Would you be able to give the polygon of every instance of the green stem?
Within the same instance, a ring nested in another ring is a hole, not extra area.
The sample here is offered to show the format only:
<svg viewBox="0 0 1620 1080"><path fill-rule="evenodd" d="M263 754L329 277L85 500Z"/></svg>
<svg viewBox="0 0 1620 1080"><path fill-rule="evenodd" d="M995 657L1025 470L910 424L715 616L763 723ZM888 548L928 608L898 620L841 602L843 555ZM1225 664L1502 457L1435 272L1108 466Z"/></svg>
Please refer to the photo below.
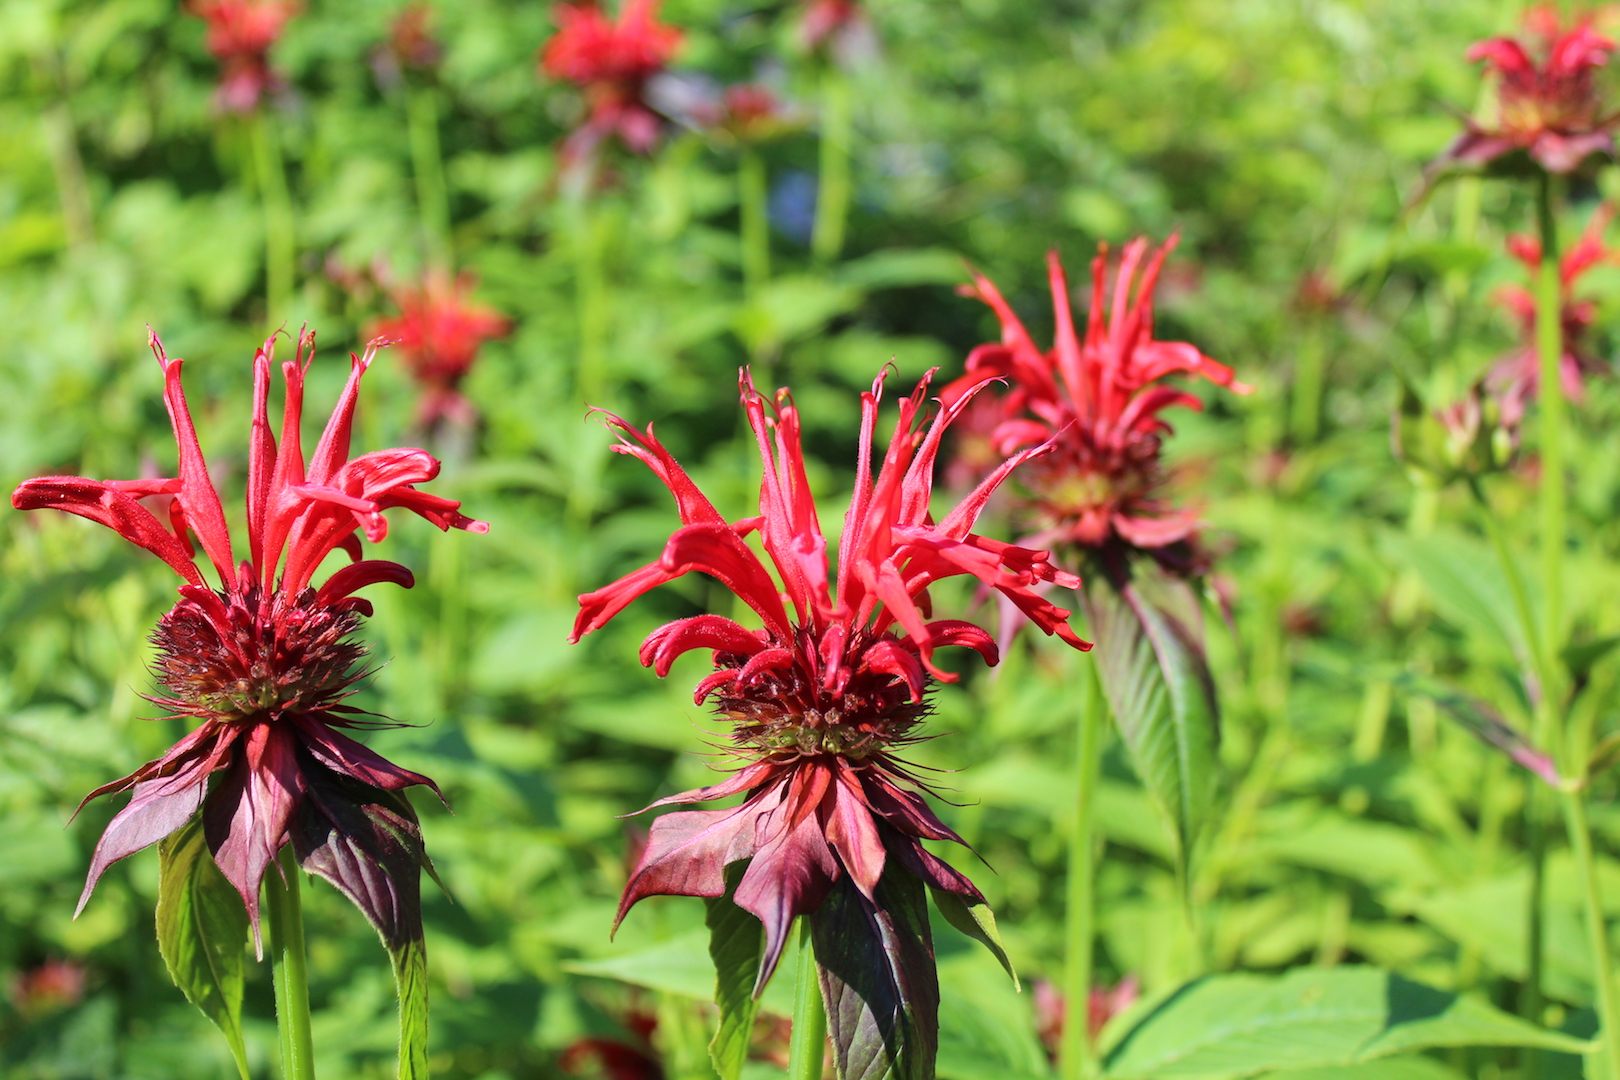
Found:
<svg viewBox="0 0 1620 1080"><path fill-rule="evenodd" d="M279 1038L282 1080L315 1080L312 1042L307 967L300 897L300 871L290 846L283 846L279 860L279 873L274 869L264 877L264 885L272 958L272 972Z"/></svg>
<svg viewBox="0 0 1620 1080"><path fill-rule="evenodd" d="M822 110L817 201L811 246L814 259L828 263L836 259L842 250L851 189L850 160L852 137L852 103L850 86L844 74L835 67L828 67L822 77Z"/></svg>
<svg viewBox="0 0 1620 1080"><path fill-rule="evenodd" d="M448 198L439 138L439 106L437 89L431 86L412 86L407 93L407 123L418 206L425 248L430 264L443 267L451 267L453 259Z"/></svg>
<svg viewBox="0 0 1620 1080"><path fill-rule="evenodd" d="M741 225L741 256L746 298L756 300L770 275L770 260L767 200L767 178L763 160L755 150L747 147L741 151L738 166L738 188Z"/></svg>
<svg viewBox="0 0 1620 1080"><path fill-rule="evenodd" d="M1064 995L1066 1008L1060 1051L1062 1080L1084 1080L1096 1072L1088 1026L1089 1013L1088 1002L1092 980L1095 927L1095 850L1093 812L1093 797L1098 775L1105 712L1093 669L1083 675L1084 690L1076 762L1076 793L1068 856L1066 902Z"/></svg>
<svg viewBox="0 0 1620 1080"><path fill-rule="evenodd" d="M295 225L279 138L273 114L267 109L259 109L250 119L254 156L265 227L267 291L266 326L273 330L287 321L294 281L296 249Z"/></svg>
<svg viewBox="0 0 1620 1080"><path fill-rule="evenodd" d="M1306 446L1315 442L1319 432L1326 365L1325 327L1321 318L1314 317L1303 336L1296 362L1291 422L1292 432L1296 446Z"/></svg>
<svg viewBox="0 0 1620 1080"><path fill-rule="evenodd" d="M801 932L799 954L799 967L790 1040L789 1080L822 1080L827 1028L826 1016L808 921L801 919Z"/></svg>
<svg viewBox="0 0 1620 1080"><path fill-rule="evenodd" d="M1562 348L1560 256L1552 199L1552 177L1543 172L1540 183L1537 211L1542 251L1536 290L1536 340L1539 357L1539 382L1541 477L1540 504L1542 533L1541 538L1544 597L1542 641L1549 658L1557 655L1561 646L1563 567L1566 538L1566 502L1563 428L1567 420L1561 373ZM1543 695L1554 696L1557 688L1551 685L1542 687Z"/></svg>
<svg viewBox="0 0 1620 1080"><path fill-rule="evenodd" d="M1588 945L1593 961L1601 1039L1599 1076L1605 1080L1620 1080L1620 1002L1616 998L1613 977L1612 960L1583 790L1564 790L1559 793L1570 843L1580 877L1585 908Z"/></svg>

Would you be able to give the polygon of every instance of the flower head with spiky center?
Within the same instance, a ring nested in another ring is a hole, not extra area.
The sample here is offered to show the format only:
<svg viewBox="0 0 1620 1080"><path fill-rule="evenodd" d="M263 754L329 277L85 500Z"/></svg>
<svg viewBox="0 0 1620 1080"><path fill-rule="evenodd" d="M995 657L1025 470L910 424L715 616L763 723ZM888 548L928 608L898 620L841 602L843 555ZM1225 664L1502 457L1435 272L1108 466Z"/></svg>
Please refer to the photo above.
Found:
<svg viewBox="0 0 1620 1080"><path fill-rule="evenodd" d="M428 430L444 420L469 428L476 417L472 405L460 392L460 385L470 371L483 342L506 334L510 327L509 321L496 310L470 300L474 279L466 274L453 278L441 270L430 270L419 283L403 285L392 290L392 298L400 314L375 321L370 328L371 337L388 339L399 346L412 375L422 389L418 420Z"/></svg>
<svg viewBox="0 0 1620 1080"><path fill-rule="evenodd" d="M1539 167L1553 173L1570 173L1594 154L1615 152L1613 130L1620 116L1606 113L1594 80L1594 72L1606 64L1616 44L1595 30L1588 18L1577 19L1567 29L1556 6L1542 5L1527 10L1521 37L1495 37L1475 44L1468 52L1469 61L1482 61L1498 78L1498 120L1490 125L1469 118L1465 131L1441 157L1437 164L1489 165L1521 151Z"/></svg>
<svg viewBox="0 0 1620 1080"><path fill-rule="evenodd" d="M657 21L658 0L626 0L616 23L592 0L576 3L559 3L553 8L559 29L540 51L540 67L544 75L573 83L585 92L588 110L586 121L567 138L562 151L565 164L587 161L602 141L615 133L632 153L647 154L658 140L660 121L646 101L647 82L664 69L682 42L681 31Z"/></svg>
<svg viewBox="0 0 1620 1080"><path fill-rule="evenodd" d="M155 672L163 690L151 700L201 724L160 758L86 796L131 791L132 799L109 823L95 849L80 909L109 865L178 831L200 810L206 840L223 875L240 893L257 935L260 883L282 846L290 842L305 869L326 877L352 898L390 940L402 932L398 889L416 889L398 880L400 862L423 863L413 813L399 791L414 784L436 787L428 777L395 766L336 728L365 726L367 714L343 703L360 677L365 648L351 639L371 605L354 592L376 582L412 585L411 571L394 562L361 558L361 537L375 543L386 535L385 509L404 507L440 527L482 532L487 527L461 514L458 503L416 489L438 473L439 463L422 449L389 449L348 457L359 384L376 350L351 358L351 375L319 442L306 462L301 435L305 375L314 355L314 334L300 334L296 358L279 365L286 389L279 446L267 410L276 339L268 340L254 356L254 413L249 436L246 511L249 557L237 565L219 496L206 467L181 382L182 361L168 356L154 333L149 340L165 376L165 399L179 449L178 478L123 481L54 476L25 481L11 496L17 510L58 509L100 522L167 562L183 579L178 602L157 627ZM355 559L315 587L311 580L327 556L341 547ZM217 573L219 588L210 587L194 561L193 536Z"/></svg>
<svg viewBox="0 0 1620 1080"><path fill-rule="evenodd" d="M1593 353L1587 339L1596 314L1595 302L1577 296L1575 290L1580 278L1597 265L1616 262L1617 252L1604 243L1603 234L1615 214L1614 204L1604 203L1598 209L1577 241L1566 249L1560 259L1562 357L1559 370L1563 391L1571 400L1580 401L1584 395L1584 376L1608 372L1609 366ZM1487 388L1500 399L1503 422L1514 426L1523 418L1528 402L1536 397L1540 380L1539 354L1536 343L1536 300L1530 289L1520 285L1508 285L1497 290L1496 298L1514 317L1520 333L1520 344L1492 367L1485 380ZM1508 239L1508 251L1526 267L1533 279L1541 266L1542 252L1538 239L1517 233Z"/></svg>
<svg viewBox="0 0 1620 1080"><path fill-rule="evenodd" d="M278 39L285 25L301 9L298 0L192 0L190 10L207 22L206 46L221 66L221 76L216 95L217 106L228 112L247 113L257 108L264 96L282 86L282 79L269 65L268 52Z"/></svg>
<svg viewBox="0 0 1620 1080"><path fill-rule="evenodd" d="M1006 389L998 393L999 420L992 426L984 420L996 461L1031 446L1051 442L1053 449L1020 473L1035 543L1101 548L1117 541L1146 550L1160 549L1188 538L1197 529L1197 513L1170 508L1161 497L1160 437L1172 429L1159 414L1170 406L1202 407L1199 399L1161 380L1178 373L1200 376L1241 393L1249 389L1233 380L1233 372L1188 343L1154 339L1153 292L1165 260L1177 241L1174 237L1152 255L1142 237L1125 245L1110 299L1107 287L1107 244L1102 244L1093 263L1091 306L1083 338L1077 334L1071 313L1067 277L1055 251L1047 256L1056 327L1054 348L1042 351L994 285L980 274L963 292L990 305L1001 323L1002 341L977 347L968 357L966 374L944 389L945 400L954 401L994 380L1005 380Z"/></svg>
<svg viewBox="0 0 1620 1080"><path fill-rule="evenodd" d="M935 581L966 573L1003 595L1040 628L1084 650L1062 611L1035 592L1045 582L1075 587L1080 583L1037 552L979 536L971 528L993 492L1018 465L1049 452L1050 446L1031 447L1010 457L939 523L929 517L933 470L944 433L972 394L926 421L929 374L899 406L899 417L878 472L873 474L871 452L884 378L862 397L862 425L855 489L841 536L835 577L805 471L798 412L785 390L768 403L743 373L742 399L764 467L759 516L727 523L655 437L609 415L608 422L622 440L615 449L644 461L675 496L682 522L658 560L582 598L573 639L602 626L642 593L696 570L720 581L761 619L759 630L713 614L680 619L654 632L641 647L641 661L664 677L677 657L698 647L712 650L715 671L696 687L697 703L713 698L720 715L733 723L733 750L743 765L720 784L663 799L653 805L698 803L746 792L747 800L736 809L678 812L659 818L621 900L619 917L648 895L722 896L727 864L752 859L735 892L736 903L762 920L768 942L757 980L761 987L774 969L794 917L815 911L844 874L870 904L888 862L939 888L983 901L973 884L921 846L920 840L961 840L929 810L916 776L896 757L927 713L929 682L955 680L932 660L937 646L965 644L995 664L998 650L984 629L966 621L929 619L927 590ZM743 538L756 533L776 577Z"/></svg>

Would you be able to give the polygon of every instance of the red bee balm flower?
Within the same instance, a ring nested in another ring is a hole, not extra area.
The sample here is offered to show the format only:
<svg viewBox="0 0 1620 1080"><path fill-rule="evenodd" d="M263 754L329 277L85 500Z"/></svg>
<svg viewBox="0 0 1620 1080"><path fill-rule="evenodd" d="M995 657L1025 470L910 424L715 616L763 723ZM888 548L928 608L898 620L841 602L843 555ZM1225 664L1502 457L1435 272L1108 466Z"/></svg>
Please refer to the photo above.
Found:
<svg viewBox="0 0 1620 1080"><path fill-rule="evenodd" d="M600 141L615 132L632 152L648 153L657 140L660 121L645 101L646 82L663 70L683 40L679 29L656 22L658 0L626 0L617 23L610 20L594 2L562 3L553 8L560 30L543 46L540 59L542 71L550 77L570 81L584 90L590 112L586 122L563 144L564 159L572 161L587 157Z"/></svg>
<svg viewBox="0 0 1620 1080"><path fill-rule="evenodd" d="M1616 44L1593 29L1588 19L1578 20L1566 31L1556 6L1538 6L1526 12L1523 38L1496 37L1475 44L1467 54L1470 61L1483 61L1498 77L1499 120L1495 128L1484 128L1470 119L1467 130L1440 159L1485 165L1521 149L1543 168L1554 173L1571 173L1592 153L1614 153L1613 128L1619 116L1605 114L1594 84L1593 71L1605 65Z"/></svg>
<svg viewBox="0 0 1620 1080"><path fill-rule="evenodd" d="M278 39L286 22L298 12L300 5L296 0L192 0L190 11L207 21L207 49L222 65L221 80L215 98L222 109L244 114L256 108L265 94L282 86L280 78L269 66L268 52Z"/></svg>
<svg viewBox="0 0 1620 1080"><path fill-rule="evenodd" d="M1583 375L1602 373L1608 366L1590 352L1586 338L1596 314L1595 302L1576 298L1573 292L1578 281L1592 266L1615 261L1616 253L1603 242L1602 235L1613 216L1615 207L1606 203L1599 208L1577 242L1564 251L1560 260L1562 351L1560 374L1564 395L1578 402L1584 395ZM1529 400L1536 396L1540 377L1539 353L1535 342L1536 302L1532 291L1522 286L1503 286L1495 298L1512 313L1519 325L1521 345L1497 362L1486 376L1486 385L1500 397L1504 422L1517 425ZM1509 251L1529 270L1532 278L1538 273L1543 253L1538 239L1517 233L1508 239Z"/></svg>
<svg viewBox="0 0 1620 1080"><path fill-rule="evenodd" d="M668 814L653 823L647 847L624 892L617 919L646 895L723 896L725 865L751 858L734 900L764 923L767 941L757 980L761 988L776 966L794 916L814 912L844 874L870 906L887 865L982 904L974 885L921 846L921 839L962 841L926 806L916 777L895 757L930 710L926 695L930 679L955 680L932 662L937 646L965 644L994 665L999 655L988 633L970 622L927 619L927 588L939 579L968 573L1015 603L1041 629L1085 650L1063 611L1036 594L1043 582L1077 588L1079 580L1052 565L1045 554L975 535L971 526L995 489L1017 465L1050 451L1048 445L1024 450L1005 462L936 525L929 516L933 469L944 432L966 405L968 395L923 426L929 375L901 405L899 418L877 477L872 475L871 448L884 377L862 396L862 423L855 489L842 534L834 583L801 449L799 416L785 390L769 405L744 372L740 391L764 466L759 516L727 523L655 437L609 415L622 444L613 448L642 460L674 494L682 522L658 560L581 599L573 640L603 625L642 593L695 570L717 578L764 623L757 631L715 614L670 622L646 639L640 660L664 677L677 657L694 648L712 649L716 669L695 690L699 705L713 696L720 715L732 721L735 750L747 764L718 785L665 798L653 806L704 802L746 792L747 800L737 808ZM757 531L776 578L743 539Z"/></svg>
<svg viewBox="0 0 1620 1080"><path fill-rule="evenodd" d="M475 415L471 404L459 393L459 385L471 369L480 345L486 340L504 335L510 329L508 320L493 309L471 302L467 295L474 283L468 274L452 279L443 271L430 271L420 284L395 289L392 296L401 314L375 321L369 329L372 337L389 339L399 344L412 374L423 390L418 422L429 428L444 418L465 427L471 425Z"/></svg>
<svg viewBox="0 0 1620 1080"><path fill-rule="evenodd" d="M237 566L219 497L208 473L181 384L181 359L169 359L154 333L150 344L164 371L166 403L179 447L178 479L116 481L51 476L24 482L11 497L17 510L59 509L99 522L166 561L183 579L178 602L157 627L155 673L165 692L151 700L201 724L160 758L86 796L132 791L132 801L112 819L96 846L80 909L109 865L174 833L201 810L203 832L219 869L240 893L257 935L260 881L282 846L290 842L304 870L325 877L354 900L390 942L414 929L401 923L415 910L415 875L401 881L401 870L425 864L414 814L400 789L432 780L394 765L335 729L362 726L363 712L343 704L363 671L364 647L350 638L372 608L354 592L371 583L413 584L410 570L394 562L361 559L360 535L375 543L387 534L383 510L404 507L440 527L483 532L487 527L460 514L458 503L415 489L438 474L439 463L421 449L388 449L348 458L359 383L376 350L353 358L350 379L307 465L300 438L305 374L314 354L314 334L305 332L298 340L297 358L280 366L286 389L279 449L267 415L275 338L254 356L254 414L249 437L246 509L249 558ZM313 587L310 580L327 556L340 547L357 559ZM189 534L195 536L217 572L221 588L210 588L195 564ZM141 501L159 503L167 524Z"/></svg>
<svg viewBox="0 0 1620 1080"><path fill-rule="evenodd" d="M1002 342L978 346L968 357L966 374L945 389L943 399L953 403L992 380L1003 379L1011 385L1000 397L1001 418L990 434L998 459L1026 447L1050 442L1055 449L1021 474L1032 496L1037 528L1033 542L1099 548L1117 539L1141 549L1159 549L1187 538L1197 529L1197 513L1169 509L1156 494L1163 478L1159 458L1161 435L1172 429L1158 414L1170 406L1202 407L1198 398L1160 381L1175 372L1199 375L1244 394L1249 388L1233 381L1233 372L1188 343L1158 341L1153 338L1153 292L1165 259L1178 242L1175 236L1149 258L1147 240L1138 238L1125 246L1110 302L1106 293L1107 247L1104 243L1093 263L1092 299L1084 339L1075 333L1065 272L1055 252L1048 254L1048 268L1056 322L1056 343L1050 351L1041 351L992 282L980 275L963 293L988 303L1002 323Z"/></svg>

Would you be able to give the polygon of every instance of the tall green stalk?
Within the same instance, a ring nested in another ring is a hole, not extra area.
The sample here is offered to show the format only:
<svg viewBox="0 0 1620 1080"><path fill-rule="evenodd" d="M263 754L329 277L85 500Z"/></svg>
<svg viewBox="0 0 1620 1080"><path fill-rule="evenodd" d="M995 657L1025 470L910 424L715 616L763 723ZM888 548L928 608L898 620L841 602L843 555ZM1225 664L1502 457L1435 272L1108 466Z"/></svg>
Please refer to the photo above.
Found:
<svg viewBox="0 0 1620 1080"><path fill-rule="evenodd" d="M273 329L285 323L291 315L289 308L294 284L296 249L295 223L278 133L273 113L268 108L261 108L251 115L249 122L258 186L264 218L267 290L266 326Z"/></svg>
<svg viewBox="0 0 1620 1080"><path fill-rule="evenodd" d="M284 846L279 856L279 872L266 873L264 885L272 959L272 973L277 1020L282 1080L314 1080L315 1075L311 1029L307 966L300 896L300 871L290 846Z"/></svg>
<svg viewBox="0 0 1620 1080"><path fill-rule="evenodd" d="M740 153L738 165L738 187L740 218L741 259L746 298L756 300L770 275L770 259L767 199L768 189L766 172L762 158L753 148L744 148Z"/></svg>
<svg viewBox="0 0 1620 1080"><path fill-rule="evenodd" d="M1065 1080L1086 1080L1097 1072L1088 1027L1088 1003L1092 980L1095 927L1095 845L1093 807L1106 714L1093 669L1089 668L1082 676L1084 691L1075 769L1075 800L1068 855L1066 902L1064 995L1067 1005L1060 1049L1061 1077Z"/></svg>
<svg viewBox="0 0 1620 1080"><path fill-rule="evenodd" d="M1543 642L1549 656L1556 656L1562 639L1563 562L1567 535L1564 442L1566 411L1561 374L1563 352L1560 254L1552 200L1552 177L1543 172L1538 193L1537 208L1541 256L1536 292L1536 342L1539 359L1539 388L1541 475L1540 502L1543 588ZM1546 696L1557 692L1554 686L1541 688Z"/></svg>
<svg viewBox="0 0 1620 1080"><path fill-rule="evenodd" d="M453 262L449 205L438 130L439 116L438 90L432 86L410 86L407 91L407 123L415 184L424 245L430 264L448 268Z"/></svg>
<svg viewBox="0 0 1620 1080"><path fill-rule="evenodd" d="M845 73L830 65L822 76L822 111L819 153L817 203L811 243L812 254L820 263L836 260L842 250L851 191L850 161L852 140L852 92Z"/></svg>
<svg viewBox="0 0 1620 1080"><path fill-rule="evenodd" d="M808 921L801 919L798 974L790 1040L789 1080L822 1080L827 1028L825 1011Z"/></svg>

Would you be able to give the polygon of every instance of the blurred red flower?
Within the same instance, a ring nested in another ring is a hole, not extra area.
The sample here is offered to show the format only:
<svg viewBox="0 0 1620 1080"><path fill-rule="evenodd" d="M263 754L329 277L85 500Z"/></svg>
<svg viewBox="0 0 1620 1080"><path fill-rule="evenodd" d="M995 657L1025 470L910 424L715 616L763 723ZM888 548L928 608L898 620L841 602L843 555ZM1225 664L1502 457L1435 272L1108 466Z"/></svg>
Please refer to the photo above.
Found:
<svg viewBox="0 0 1620 1080"><path fill-rule="evenodd" d="M223 67L215 101L226 111L244 113L254 111L266 94L281 87L281 78L269 65L268 52L278 39L285 25L300 9L299 0L190 0L190 10L207 22L206 47Z"/></svg>
<svg viewBox="0 0 1620 1080"><path fill-rule="evenodd" d="M155 672L164 690L153 702L201 724L160 758L86 796L133 791L131 802L111 820L95 848L80 910L108 865L175 833L200 810L206 840L223 875L239 891L257 936L261 879L281 848L290 841L304 870L325 877L354 900L388 939L412 929L399 925L402 889L414 896L415 878L401 880L401 867L425 865L413 812L399 790L432 780L394 765L335 729L375 725L380 720L343 703L363 674L364 647L350 638L372 606L354 592L377 582L411 586L411 571L394 562L361 558L361 537L377 543L387 532L384 510L402 507L441 527L483 532L487 527L459 513L459 503L416 490L438 473L439 463L421 449L389 449L348 457L359 385L375 351L351 359L350 378L308 463L301 446L304 381L314 354L314 334L303 332L295 359L280 366L286 389L279 449L267 413L276 338L272 337L254 356L254 413L249 436L246 510L249 558L237 564L219 495L209 475L181 383L182 360L169 358L154 333L149 342L164 372L166 402L179 450L178 479L103 481L57 476L26 481L11 496L17 510L59 509L103 524L164 560L183 578L180 600L157 627ZM354 559L315 589L310 581L326 557L340 547ZM210 588L194 562L193 535L214 566L221 588Z"/></svg>
<svg viewBox="0 0 1620 1080"><path fill-rule="evenodd" d="M1584 396L1583 376L1609 372L1609 367L1591 351L1586 340L1596 313L1596 305L1590 300L1577 298L1573 291L1580 278L1595 265L1617 262L1617 252L1603 242L1603 233L1615 214L1615 206L1604 202L1594 214L1577 242L1564 251L1560 259L1562 353L1560 372L1563 391L1568 398L1578 401ZM1512 285L1499 288L1495 298L1512 313L1519 325L1521 344L1491 367L1485 386L1500 399L1502 420L1511 427L1522 419L1527 403L1535 397L1539 388L1540 366L1536 338L1536 302L1532 290L1524 286ZM1540 268L1542 253L1538 239L1518 233L1509 238L1508 251L1527 267L1533 280Z"/></svg>
<svg viewBox="0 0 1620 1080"><path fill-rule="evenodd" d="M798 30L800 40L805 48L812 52L830 52L842 57L852 53L867 51L871 48L871 30L865 13L859 0L809 0L804 9Z"/></svg>
<svg viewBox="0 0 1620 1080"><path fill-rule="evenodd" d="M1007 388L995 391L1000 411L993 428L985 417L978 426L988 429L995 460L1050 441L1053 450L1019 474L1035 518L1031 544L1101 548L1117 540L1141 549L1160 549L1189 537L1199 525L1196 512L1171 508L1159 497L1161 436L1172 429L1159 414L1169 406L1203 407L1197 398L1160 380L1178 372L1203 377L1242 394L1249 388L1233 381L1233 372L1188 343L1158 341L1153 338L1153 293L1165 260L1178 241L1174 236L1148 258L1148 242L1140 237L1126 245L1110 298L1107 291L1107 244L1102 244L1093 262L1091 306L1083 340L1075 330L1065 272L1055 252L1047 256L1056 325L1054 348L1042 352L995 286L980 274L963 292L990 305L1002 325L1002 342L978 346L968 357L965 374L944 389L943 399L951 404L993 381L1004 380ZM984 448L976 443L971 452L982 460Z"/></svg>
<svg viewBox="0 0 1620 1080"><path fill-rule="evenodd" d="M660 559L582 598L573 640L602 626L641 594L695 570L716 578L757 614L764 626L755 631L715 614L680 619L653 632L641 647L641 661L663 677L679 655L697 648L712 649L716 670L696 687L696 702L715 696L717 713L733 722L733 750L746 763L722 783L659 800L654 806L697 803L747 793L738 808L667 814L653 822L646 851L622 894L618 919L646 895L723 896L727 864L752 859L735 891L735 902L763 922L767 941L756 984L762 987L776 966L794 917L814 912L845 873L872 911L879 880L889 863L935 887L983 902L973 883L923 848L921 839L962 841L926 805L923 784L894 753L917 739L915 729L929 712L929 680L955 681L932 662L939 645L968 645L994 665L999 655L988 633L968 621L929 619L928 587L940 579L968 573L1004 596L1045 632L1087 649L1067 623L1068 614L1036 594L1043 582L1078 587L1079 580L1053 566L1045 554L975 535L971 527L990 496L1015 467L1052 449L1046 445L1014 453L936 525L928 512L934 467L943 435L972 395L939 412L924 430L929 375L905 400L878 475L872 476L871 451L884 377L862 396L862 422L855 490L841 535L835 582L805 469L797 410L785 390L768 404L744 371L740 393L764 466L759 516L728 523L653 435L610 415L606 420L622 441L614 448L646 463L675 496L682 522ZM755 531L776 573L775 579L744 538Z"/></svg>
<svg viewBox="0 0 1620 1080"><path fill-rule="evenodd" d="M659 118L646 103L646 83L665 68L683 39L680 30L656 21L659 0L626 0L616 24L591 0L578 3L560 3L553 8L559 29L540 51L541 69L545 75L574 83L584 91L588 108L587 120L565 141L562 152L565 165L587 159L604 138L616 134L633 153L649 153L659 136Z"/></svg>
<svg viewBox="0 0 1620 1080"><path fill-rule="evenodd" d="M1473 45L1467 59L1482 62L1498 77L1498 121L1490 128L1469 119L1466 130L1440 160L1484 165L1522 150L1538 165L1553 173L1570 173L1592 154L1614 152L1613 129L1620 115L1605 112L1593 78L1594 70L1605 65L1616 44L1593 29L1590 18L1578 18L1566 29L1557 6L1543 4L1526 11L1521 37L1495 37Z"/></svg>
<svg viewBox="0 0 1620 1080"><path fill-rule="evenodd" d="M442 57L442 47L431 32L432 9L427 3L415 2L403 8L391 23L387 46L390 53L400 68L429 69L437 65Z"/></svg>
<svg viewBox="0 0 1620 1080"><path fill-rule="evenodd" d="M17 974L9 982L7 995L14 1008L26 1019L35 1019L78 1004L84 997L86 970L82 963L64 960L52 959Z"/></svg>
<svg viewBox="0 0 1620 1080"><path fill-rule="evenodd" d="M446 420L462 427L471 427L476 417L474 408L458 389L471 369L482 343L508 333L510 321L492 308L472 302L468 295L474 286L474 279L466 273L454 278L442 270L430 269L419 282L392 288L391 296L400 314L372 321L367 336L397 342L410 372L422 390L417 422L427 430Z"/></svg>

